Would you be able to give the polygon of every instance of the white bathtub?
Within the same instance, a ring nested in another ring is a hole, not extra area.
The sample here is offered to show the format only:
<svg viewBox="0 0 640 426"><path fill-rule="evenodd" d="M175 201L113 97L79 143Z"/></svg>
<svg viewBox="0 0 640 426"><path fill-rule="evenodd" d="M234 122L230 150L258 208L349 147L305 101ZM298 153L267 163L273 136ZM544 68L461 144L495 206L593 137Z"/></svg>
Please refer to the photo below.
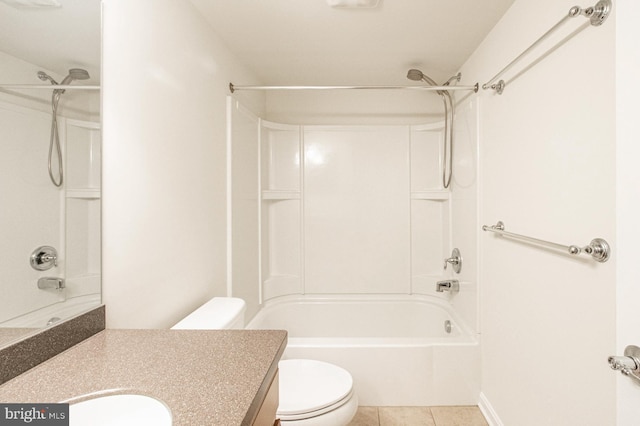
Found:
<svg viewBox="0 0 640 426"><path fill-rule="evenodd" d="M61 302L52 304L24 315L19 316L7 321L0 323L0 327L5 328L33 328L40 329L70 318L86 311L99 306L101 302L101 297L100 292L86 295L73 297Z"/></svg>
<svg viewBox="0 0 640 426"><path fill-rule="evenodd" d="M247 325L246 329L287 329L290 335L284 358L306 358L322 360L341 366L351 372L361 405L384 406L465 405L477 403L479 394L479 350L476 338L456 317L447 304L437 299L424 296L372 296L365 297L335 296L290 296L267 301L259 312ZM452 323L451 333L445 332L445 320Z"/></svg>

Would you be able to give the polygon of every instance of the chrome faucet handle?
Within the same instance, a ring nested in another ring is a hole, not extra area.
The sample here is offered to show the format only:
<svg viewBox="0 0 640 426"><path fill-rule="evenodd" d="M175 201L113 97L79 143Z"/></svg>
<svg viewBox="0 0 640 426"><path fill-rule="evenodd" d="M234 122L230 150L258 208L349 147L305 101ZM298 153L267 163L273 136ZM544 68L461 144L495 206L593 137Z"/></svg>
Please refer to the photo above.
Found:
<svg viewBox="0 0 640 426"><path fill-rule="evenodd" d="M460 252L457 248L454 248L452 252L451 257L449 258L444 259L444 268L446 271L448 264L451 264L455 273L460 273L462 265L462 258Z"/></svg>
<svg viewBox="0 0 640 426"><path fill-rule="evenodd" d="M58 255L57 251L54 247L48 246L42 246L35 249L32 253L30 257L30 263L33 269L40 271L44 271L57 266Z"/></svg>

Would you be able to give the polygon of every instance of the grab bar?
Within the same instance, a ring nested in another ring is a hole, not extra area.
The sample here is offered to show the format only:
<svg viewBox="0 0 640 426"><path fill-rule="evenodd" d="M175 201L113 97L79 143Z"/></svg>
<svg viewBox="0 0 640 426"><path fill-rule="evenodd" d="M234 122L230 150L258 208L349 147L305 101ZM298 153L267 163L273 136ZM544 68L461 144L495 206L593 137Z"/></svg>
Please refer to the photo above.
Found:
<svg viewBox="0 0 640 426"><path fill-rule="evenodd" d="M533 49L552 34L569 19L581 15L589 18L591 26L600 26L606 19L611 11L612 5L611 0L600 0L595 6L584 8L577 6L572 7L569 11L567 15L556 24L507 65L490 80L481 86L485 90L490 88L495 90L498 94L502 94L506 85L505 80L500 80L496 83L494 82L499 78Z"/></svg>
<svg viewBox="0 0 640 426"><path fill-rule="evenodd" d="M589 245L582 247L574 245L569 246L551 242L518 234L508 232L504 230L504 224L502 221L498 221L496 225L490 226L485 225L482 227L483 231L489 231L501 235L517 239L534 244L560 250L572 255L577 255L584 253L592 256L593 259L599 262L605 262L609 259L611 252L610 246L604 239L598 238L592 240Z"/></svg>

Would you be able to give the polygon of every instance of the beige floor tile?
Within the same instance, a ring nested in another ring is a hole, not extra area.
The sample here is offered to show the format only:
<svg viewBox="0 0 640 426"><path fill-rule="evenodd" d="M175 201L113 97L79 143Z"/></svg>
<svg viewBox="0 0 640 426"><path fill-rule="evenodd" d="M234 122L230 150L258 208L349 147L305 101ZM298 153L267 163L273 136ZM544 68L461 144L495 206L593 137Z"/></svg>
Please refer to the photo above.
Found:
<svg viewBox="0 0 640 426"><path fill-rule="evenodd" d="M431 412L435 421L435 426L489 426L480 410L477 406L453 406L451 407L431 407Z"/></svg>
<svg viewBox="0 0 640 426"><path fill-rule="evenodd" d="M360 406L356 414L348 426L379 426L378 411L378 407L366 407Z"/></svg>
<svg viewBox="0 0 640 426"><path fill-rule="evenodd" d="M380 426L436 426L430 411L429 407L378 407Z"/></svg>

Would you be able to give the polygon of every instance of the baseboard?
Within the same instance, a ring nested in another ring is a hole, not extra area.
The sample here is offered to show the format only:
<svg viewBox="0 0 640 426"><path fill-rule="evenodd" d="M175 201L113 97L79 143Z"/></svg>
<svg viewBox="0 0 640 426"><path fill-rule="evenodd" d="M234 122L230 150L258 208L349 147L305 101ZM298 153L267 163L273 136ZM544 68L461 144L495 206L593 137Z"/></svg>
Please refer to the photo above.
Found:
<svg viewBox="0 0 640 426"><path fill-rule="evenodd" d="M484 394L481 392L479 397L479 401L478 405L485 418L490 426L504 426L503 422L502 422L493 408L491 404Z"/></svg>

